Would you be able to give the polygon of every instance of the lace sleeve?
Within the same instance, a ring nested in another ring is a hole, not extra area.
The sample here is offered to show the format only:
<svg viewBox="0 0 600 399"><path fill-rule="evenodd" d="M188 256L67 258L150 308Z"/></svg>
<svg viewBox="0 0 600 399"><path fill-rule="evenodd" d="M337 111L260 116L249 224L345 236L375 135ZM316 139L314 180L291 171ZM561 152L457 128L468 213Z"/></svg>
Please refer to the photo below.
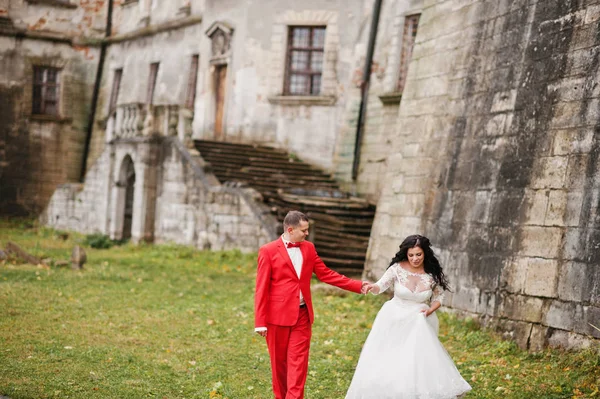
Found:
<svg viewBox="0 0 600 399"><path fill-rule="evenodd" d="M388 268L382 277L375 283L379 288L379 293L382 293L392 286L394 282L395 272L393 269L396 266L393 266Z"/></svg>
<svg viewBox="0 0 600 399"><path fill-rule="evenodd" d="M443 288L439 285L436 284L433 289L433 291L431 301L432 302L436 301L442 304L445 298L445 292Z"/></svg>

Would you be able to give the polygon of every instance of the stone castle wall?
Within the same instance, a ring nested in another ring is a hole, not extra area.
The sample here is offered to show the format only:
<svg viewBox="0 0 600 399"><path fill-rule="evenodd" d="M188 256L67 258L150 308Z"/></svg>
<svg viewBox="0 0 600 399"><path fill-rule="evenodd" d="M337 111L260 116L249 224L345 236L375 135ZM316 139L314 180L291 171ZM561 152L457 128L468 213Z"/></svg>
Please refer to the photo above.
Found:
<svg viewBox="0 0 600 399"><path fill-rule="evenodd" d="M590 336L600 338L600 333L589 325L600 325L600 216L598 196L600 189L599 137L598 76L600 1L424 1L419 31L393 137L373 231L367 268L372 277L381 274L405 236L419 232L431 238L450 278L454 290L447 303L453 308L481 315L515 337L521 346L535 349L546 345L585 346Z"/></svg>

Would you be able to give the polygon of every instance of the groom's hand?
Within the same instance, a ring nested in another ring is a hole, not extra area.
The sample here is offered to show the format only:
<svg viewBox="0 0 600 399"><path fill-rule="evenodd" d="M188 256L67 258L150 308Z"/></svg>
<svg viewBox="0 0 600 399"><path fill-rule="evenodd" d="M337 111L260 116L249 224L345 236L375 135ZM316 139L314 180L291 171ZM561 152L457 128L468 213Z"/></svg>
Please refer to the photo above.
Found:
<svg viewBox="0 0 600 399"><path fill-rule="evenodd" d="M265 327L257 327L256 329L255 327L255 332L263 337L266 337L267 335L267 328Z"/></svg>
<svg viewBox="0 0 600 399"><path fill-rule="evenodd" d="M371 291L372 287L372 285L367 281L363 281L362 283L361 290L361 294L365 295Z"/></svg>

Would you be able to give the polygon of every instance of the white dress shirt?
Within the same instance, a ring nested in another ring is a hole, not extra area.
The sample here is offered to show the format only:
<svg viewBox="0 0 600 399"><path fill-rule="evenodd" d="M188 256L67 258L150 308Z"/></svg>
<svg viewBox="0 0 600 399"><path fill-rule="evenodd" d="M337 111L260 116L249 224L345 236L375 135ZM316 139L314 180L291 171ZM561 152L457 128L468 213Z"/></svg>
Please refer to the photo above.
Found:
<svg viewBox="0 0 600 399"><path fill-rule="evenodd" d="M286 240L282 234L282 240L286 248L288 254L296 271L299 279L302 271L303 259L302 253L299 247L292 247L288 248L287 245L290 241ZM303 305L305 302L301 291L300 289L299 300L299 305Z"/></svg>

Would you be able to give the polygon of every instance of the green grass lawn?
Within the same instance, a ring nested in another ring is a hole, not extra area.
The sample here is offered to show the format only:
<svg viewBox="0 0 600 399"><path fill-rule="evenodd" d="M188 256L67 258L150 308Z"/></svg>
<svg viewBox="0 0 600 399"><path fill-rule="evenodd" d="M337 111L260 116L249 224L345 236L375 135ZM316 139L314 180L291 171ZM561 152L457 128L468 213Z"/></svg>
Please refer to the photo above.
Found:
<svg viewBox="0 0 600 399"><path fill-rule="evenodd" d="M253 333L253 298L255 255L236 252L204 252L181 246L124 245L100 250L87 248L88 262L82 271L74 271L67 267L45 267L20 264L13 261L0 262L0 394L13 398L270 398L270 371L266 346L262 338ZM501 340L493 333L479 329L476 323L441 314L441 338L463 375L475 389L466 398L600 398L600 362L598 348L579 352L550 350L535 354L520 351L513 343ZM341 297L315 293L316 315L306 396L310 399L335 399L344 397L363 343L378 309L386 298L351 294ZM72 245L83 242L84 237L72 233L65 241L57 231L38 227L29 221L0 220L0 249L10 239L36 255L56 261L69 259Z"/></svg>

